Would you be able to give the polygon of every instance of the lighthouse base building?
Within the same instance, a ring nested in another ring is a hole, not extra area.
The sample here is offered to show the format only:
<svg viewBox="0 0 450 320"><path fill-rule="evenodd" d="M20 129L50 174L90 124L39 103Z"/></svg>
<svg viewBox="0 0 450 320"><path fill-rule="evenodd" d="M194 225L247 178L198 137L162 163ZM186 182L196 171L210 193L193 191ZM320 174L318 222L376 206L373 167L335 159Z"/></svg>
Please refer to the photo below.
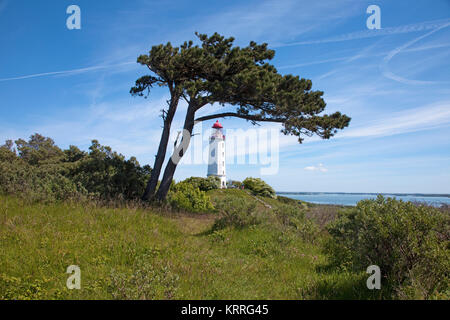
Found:
<svg viewBox="0 0 450 320"><path fill-rule="evenodd" d="M213 131L210 137L209 142L209 153L208 170L207 175L208 177L213 176L220 178L220 187L225 189L227 184L226 179L225 152L225 136L223 133L223 126L217 120L213 127Z"/></svg>

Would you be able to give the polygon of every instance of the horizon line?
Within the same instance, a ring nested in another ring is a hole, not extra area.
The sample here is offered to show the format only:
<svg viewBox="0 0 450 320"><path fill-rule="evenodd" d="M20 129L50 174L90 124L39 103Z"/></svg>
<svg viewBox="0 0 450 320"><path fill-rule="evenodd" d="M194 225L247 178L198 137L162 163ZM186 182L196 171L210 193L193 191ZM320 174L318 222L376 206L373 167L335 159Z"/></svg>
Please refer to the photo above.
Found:
<svg viewBox="0 0 450 320"><path fill-rule="evenodd" d="M364 195L364 194L371 195L411 195L418 196L423 195L421 196L438 197L449 197L450 199L450 193L417 193L395 192L330 192L310 191L276 191L275 190L276 194L343 194Z"/></svg>

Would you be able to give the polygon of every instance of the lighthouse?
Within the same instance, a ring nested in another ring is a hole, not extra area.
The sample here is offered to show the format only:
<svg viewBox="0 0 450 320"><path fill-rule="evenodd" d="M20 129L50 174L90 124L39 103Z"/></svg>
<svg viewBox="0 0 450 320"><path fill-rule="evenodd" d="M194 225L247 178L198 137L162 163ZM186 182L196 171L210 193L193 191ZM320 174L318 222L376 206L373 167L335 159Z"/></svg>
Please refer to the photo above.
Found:
<svg viewBox="0 0 450 320"><path fill-rule="evenodd" d="M223 126L217 120L212 127L213 129L211 136L209 140L209 156L208 169L207 176L215 176L219 178L220 182L221 188L226 188L226 182L225 149L225 136L223 133Z"/></svg>

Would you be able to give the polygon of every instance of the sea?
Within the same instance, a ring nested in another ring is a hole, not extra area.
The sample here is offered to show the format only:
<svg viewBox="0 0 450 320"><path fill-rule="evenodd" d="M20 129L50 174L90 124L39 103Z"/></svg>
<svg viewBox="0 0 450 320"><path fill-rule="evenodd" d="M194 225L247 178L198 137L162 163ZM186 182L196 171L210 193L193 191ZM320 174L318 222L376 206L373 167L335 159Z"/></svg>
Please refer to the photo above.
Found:
<svg viewBox="0 0 450 320"><path fill-rule="evenodd" d="M278 195L317 204L329 204L351 206L355 206L360 201L366 199L375 199L378 194L374 193L343 193L321 192L277 192ZM425 203L432 206L439 207L443 205L450 205L450 195L446 194L407 194L387 193L382 195L385 197L395 198L399 200L415 202L421 203Z"/></svg>

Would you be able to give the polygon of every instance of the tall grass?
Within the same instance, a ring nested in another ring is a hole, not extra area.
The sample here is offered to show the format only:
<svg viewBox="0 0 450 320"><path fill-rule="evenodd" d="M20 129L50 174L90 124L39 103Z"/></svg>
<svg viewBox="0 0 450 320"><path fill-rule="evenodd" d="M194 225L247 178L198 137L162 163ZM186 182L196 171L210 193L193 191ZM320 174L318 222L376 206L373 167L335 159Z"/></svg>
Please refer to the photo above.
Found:
<svg viewBox="0 0 450 320"><path fill-rule="evenodd" d="M349 273L321 272L319 268L326 260L319 247L307 242L295 231L264 223L241 228L227 227L210 233L218 213L198 216L180 214L169 216L136 206L125 206L117 208L75 203L31 204L17 198L0 196L0 299L260 299L375 298L374 293L364 288L365 280L362 274ZM66 288L66 268L70 265L78 265L81 269L81 290L70 290ZM246 194L242 190L241 195L246 198Z"/></svg>
<svg viewBox="0 0 450 320"><path fill-rule="evenodd" d="M10 196L0 196L0 299L373 299L410 298L414 296L406 292L417 288L413 278L400 296L391 286L383 285L381 290L369 290L366 286L366 267L335 267L336 256L323 250L331 236L324 227L314 221L332 221L338 208L323 208L281 199L258 197L243 190L211 190L207 193L215 208L205 215L173 211L168 208L145 205L139 201L122 201L110 202L98 201L46 203L31 202ZM78 265L81 269L81 290L69 290L66 286L68 265ZM431 296L435 298L446 298L445 290ZM344 220L333 224L335 233L338 224L347 225Z"/></svg>

